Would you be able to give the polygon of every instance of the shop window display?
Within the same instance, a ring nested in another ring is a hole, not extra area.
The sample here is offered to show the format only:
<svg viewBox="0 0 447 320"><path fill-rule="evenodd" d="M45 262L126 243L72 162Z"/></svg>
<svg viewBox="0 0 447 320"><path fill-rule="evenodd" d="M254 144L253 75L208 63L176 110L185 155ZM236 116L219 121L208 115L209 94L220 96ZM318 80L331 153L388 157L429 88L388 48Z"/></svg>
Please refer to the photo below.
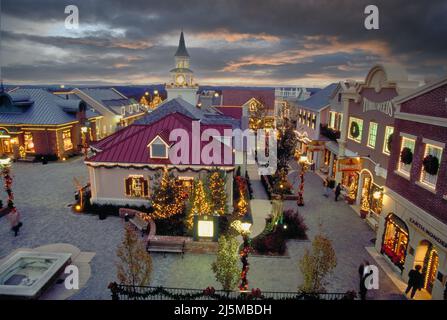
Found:
<svg viewBox="0 0 447 320"><path fill-rule="evenodd" d="M382 247L382 253L386 255L394 264L402 270L405 262L407 246L408 246L408 230L403 222L393 214L391 214L386 218L384 239Z"/></svg>

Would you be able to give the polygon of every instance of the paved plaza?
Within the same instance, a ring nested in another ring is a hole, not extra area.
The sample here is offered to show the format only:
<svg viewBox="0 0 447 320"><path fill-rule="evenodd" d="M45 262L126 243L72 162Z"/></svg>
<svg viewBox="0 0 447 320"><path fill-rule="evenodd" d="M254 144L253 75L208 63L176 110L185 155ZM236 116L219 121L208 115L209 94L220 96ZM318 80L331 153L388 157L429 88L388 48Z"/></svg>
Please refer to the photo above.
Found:
<svg viewBox="0 0 447 320"><path fill-rule="evenodd" d="M15 238L11 232L6 217L0 218L0 238L2 242L0 249L0 259L18 248L30 248L57 243L66 243L74 245L82 251L95 253L91 263L91 276L85 286L70 299L110 299L110 293L107 287L108 283L116 279L116 249L122 239L123 221L115 216L100 221L97 216L75 214L66 205L73 201L74 193L73 176L82 182L87 182L87 170L81 159L77 158L64 162L51 163L47 165L35 163L14 163L12 170L14 177L13 188L16 206L20 211L24 225L19 236ZM365 248L373 246L370 240L374 238L374 234L367 224L358 217L348 205L341 201L337 202L322 196L323 191L321 178L309 172L306 176L305 197L305 207L299 209L309 228L308 235L311 240L320 231L327 235L333 241L338 261L336 271L328 278L327 291L332 292L344 292L348 290L358 290L358 266L365 259L374 262ZM152 254L153 266L152 285L185 288L204 288L210 286L219 287L209 267L216 256L208 254L186 254L183 259L177 255L164 255ZM298 270L298 262L306 247L310 245L310 241L289 241L288 246L288 256L279 258L261 257L250 257L249 286L266 291L295 291L302 280ZM252 202L254 217L253 231L255 235L263 230L264 219L270 211L270 204L253 167L249 169L255 196ZM368 293L371 298L382 299L404 299L398 290L383 272L380 278L380 290ZM286 207L296 208L294 201L287 201ZM297 172L291 172L290 179L297 180L293 176Z"/></svg>

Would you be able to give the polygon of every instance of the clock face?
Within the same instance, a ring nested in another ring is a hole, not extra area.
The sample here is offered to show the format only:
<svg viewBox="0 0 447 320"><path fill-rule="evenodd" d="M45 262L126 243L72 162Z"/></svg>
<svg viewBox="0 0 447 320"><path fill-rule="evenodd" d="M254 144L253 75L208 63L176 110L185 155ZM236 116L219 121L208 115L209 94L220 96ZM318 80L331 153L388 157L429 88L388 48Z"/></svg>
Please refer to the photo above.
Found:
<svg viewBox="0 0 447 320"><path fill-rule="evenodd" d="M180 85L184 84L185 80L185 77L182 75L177 75L176 78L176 83Z"/></svg>

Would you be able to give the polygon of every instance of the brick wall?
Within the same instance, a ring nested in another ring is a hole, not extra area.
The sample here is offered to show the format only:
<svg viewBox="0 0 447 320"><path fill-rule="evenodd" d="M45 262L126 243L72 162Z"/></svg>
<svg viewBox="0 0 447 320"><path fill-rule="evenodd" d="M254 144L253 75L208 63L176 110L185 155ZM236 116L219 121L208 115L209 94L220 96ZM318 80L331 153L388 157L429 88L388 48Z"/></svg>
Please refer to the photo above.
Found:
<svg viewBox="0 0 447 320"><path fill-rule="evenodd" d="M396 119L395 124L395 135L393 141L392 151L389 162L386 185L399 194L419 207L441 220L447 223L447 200L443 199L443 195L447 195L447 148L444 148L438 174L436 192L435 194L415 184L420 178L420 174L422 169L422 162L424 154L425 144L421 141L425 138L441 142L447 142L447 128L404 120ZM401 143L400 132L411 134L417 137L413 158L410 181L394 173L400 160L400 151Z"/></svg>
<svg viewBox="0 0 447 320"><path fill-rule="evenodd" d="M431 116L436 117L440 117L447 118L447 103L445 100L447 97L447 84L431 91L421 95L406 102L401 105L401 112L408 112L416 114Z"/></svg>

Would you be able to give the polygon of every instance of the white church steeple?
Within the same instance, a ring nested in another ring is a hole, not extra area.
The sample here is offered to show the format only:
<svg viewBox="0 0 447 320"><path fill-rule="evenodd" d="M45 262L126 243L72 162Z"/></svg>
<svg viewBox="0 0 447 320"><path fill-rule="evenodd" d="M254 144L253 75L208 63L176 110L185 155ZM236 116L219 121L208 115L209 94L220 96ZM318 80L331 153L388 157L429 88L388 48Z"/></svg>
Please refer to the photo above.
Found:
<svg viewBox="0 0 447 320"><path fill-rule="evenodd" d="M197 102L197 95L198 85L194 83L193 72L190 68L190 57L188 52L186 48L183 30L180 35L179 44L176 52L174 57L175 59L175 69L170 70L171 76L171 83L166 85L167 95L168 100L180 97L195 106Z"/></svg>

